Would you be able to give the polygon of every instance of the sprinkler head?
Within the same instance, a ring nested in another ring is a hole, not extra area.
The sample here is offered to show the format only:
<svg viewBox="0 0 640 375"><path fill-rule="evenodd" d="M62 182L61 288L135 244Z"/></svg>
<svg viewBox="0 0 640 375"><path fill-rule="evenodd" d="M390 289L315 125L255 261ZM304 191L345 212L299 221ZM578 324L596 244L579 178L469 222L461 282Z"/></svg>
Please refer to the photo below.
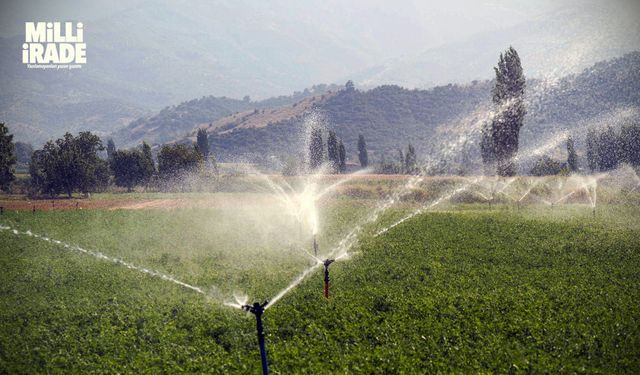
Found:
<svg viewBox="0 0 640 375"><path fill-rule="evenodd" d="M262 303L262 304L258 302L254 302L253 305L248 305L248 304L241 307L242 309L243 310L254 314L255 315L261 315L264 311L265 308L269 301L267 299L266 301Z"/></svg>
<svg viewBox="0 0 640 375"><path fill-rule="evenodd" d="M263 325L262 320L262 315L269 301L267 300L261 304L258 302L254 302L253 305L246 305L242 306L242 310L253 313L256 317L256 325L259 347L260 351L263 374L267 375L269 374L267 357L264 339L265 338Z"/></svg>
<svg viewBox="0 0 640 375"><path fill-rule="evenodd" d="M328 268L330 264L331 264L336 261L334 260L336 259L326 259L323 263L325 268Z"/></svg>

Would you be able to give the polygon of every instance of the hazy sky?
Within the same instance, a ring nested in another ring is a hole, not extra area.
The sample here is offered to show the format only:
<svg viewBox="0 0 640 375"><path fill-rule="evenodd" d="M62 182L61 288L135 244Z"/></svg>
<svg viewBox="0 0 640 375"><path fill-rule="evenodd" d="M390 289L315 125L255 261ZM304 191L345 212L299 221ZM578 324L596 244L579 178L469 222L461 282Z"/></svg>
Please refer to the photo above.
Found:
<svg viewBox="0 0 640 375"><path fill-rule="evenodd" d="M484 32L502 29L538 18L559 9L571 7L596 7L602 4L619 8L619 13L640 12L640 0L446 0L442 1L408 0L218 0L211 1L193 0L101 0L85 1L63 0L15 0L2 2L0 13L0 36L4 37L24 34L24 21L65 20L75 20L87 22L103 20L115 15L128 13L130 9L158 2L163 3L166 8L178 10L185 15L191 10L215 18L216 14L228 10L232 17L251 17L256 14L260 15L258 22L268 23L270 11L275 15L272 27L283 27L282 23L295 18L297 27L304 27L304 24L327 25L327 34L334 30L351 34L354 41L371 50L382 49L394 54L403 54L416 49L420 50L465 39Z"/></svg>
<svg viewBox="0 0 640 375"><path fill-rule="evenodd" d="M303 13L313 16L320 7L330 7L336 9L335 16L349 15L352 23L364 26L380 17L387 17L398 20L397 27L411 32L417 22L422 30L421 34L406 35L433 43L443 43L483 31L510 26L577 1L529 0L458 0L436 1L412 0L339 0L331 0L319 2L314 0L290 0L266 1L260 0L250 1L240 0L247 12L252 8L267 6L280 13L296 15ZM31 20L78 20L89 21L103 18L143 3L153 3L153 0L103 0L85 1L63 0L11 0L2 2L0 14L0 35L9 36L23 33L24 22ZM208 11L215 14L217 7L224 7L229 1L208 1ZM407 21L403 26L402 20Z"/></svg>

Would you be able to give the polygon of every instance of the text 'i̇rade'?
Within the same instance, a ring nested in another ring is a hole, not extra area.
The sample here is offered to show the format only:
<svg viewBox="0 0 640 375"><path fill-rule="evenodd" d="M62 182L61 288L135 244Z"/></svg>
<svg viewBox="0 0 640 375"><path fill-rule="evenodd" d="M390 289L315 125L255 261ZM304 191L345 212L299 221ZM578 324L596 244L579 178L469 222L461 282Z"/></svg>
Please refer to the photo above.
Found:
<svg viewBox="0 0 640 375"><path fill-rule="evenodd" d="M86 44L84 40L83 26L82 22L25 22L25 43L23 44L22 61L25 64L86 64Z"/></svg>

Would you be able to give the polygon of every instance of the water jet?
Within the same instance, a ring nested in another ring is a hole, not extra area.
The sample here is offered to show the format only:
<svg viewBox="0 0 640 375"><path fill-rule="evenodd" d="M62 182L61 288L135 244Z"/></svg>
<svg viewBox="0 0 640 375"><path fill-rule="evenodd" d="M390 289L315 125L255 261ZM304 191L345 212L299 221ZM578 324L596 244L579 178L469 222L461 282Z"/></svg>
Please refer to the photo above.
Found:
<svg viewBox="0 0 640 375"><path fill-rule="evenodd" d="M317 258L318 252L318 246L316 238L316 236L314 233L313 238L313 244L314 256L316 256Z"/></svg>

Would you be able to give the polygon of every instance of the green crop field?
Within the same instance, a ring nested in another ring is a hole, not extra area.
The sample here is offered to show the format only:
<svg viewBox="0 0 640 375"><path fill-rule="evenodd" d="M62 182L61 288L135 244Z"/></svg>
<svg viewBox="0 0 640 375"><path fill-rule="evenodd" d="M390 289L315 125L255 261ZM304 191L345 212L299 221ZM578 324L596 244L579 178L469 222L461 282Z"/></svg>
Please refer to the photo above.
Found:
<svg viewBox="0 0 640 375"><path fill-rule="evenodd" d="M510 205L462 204L442 207L440 212L424 212L376 237L375 232L413 210L410 202L385 212L379 220L363 229L350 259L331 265L331 299L322 297L322 271L318 269L264 313L267 352L273 373L403 373L464 372L639 373L640 366L640 237L638 205L599 205L595 219L589 207L574 204L554 208L530 206L518 210ZM253 316L221 303L233 300L233 294L247 293L250 302L271 298L310 265L311 241L290 218L272 207L240 202L224 207L124 210L5 211L0 221L0 327L0 373L130 373L223 372L256 373L261 369ZM321 250L332 249L371 209L376 202L344 197L325 201L320 210L321 228L318 240ZM195 287L200 292L94 255L98 253L167 275ZM92 251L88 255L73 246ZM47 236L49 241L28 234Z"/></svg>

